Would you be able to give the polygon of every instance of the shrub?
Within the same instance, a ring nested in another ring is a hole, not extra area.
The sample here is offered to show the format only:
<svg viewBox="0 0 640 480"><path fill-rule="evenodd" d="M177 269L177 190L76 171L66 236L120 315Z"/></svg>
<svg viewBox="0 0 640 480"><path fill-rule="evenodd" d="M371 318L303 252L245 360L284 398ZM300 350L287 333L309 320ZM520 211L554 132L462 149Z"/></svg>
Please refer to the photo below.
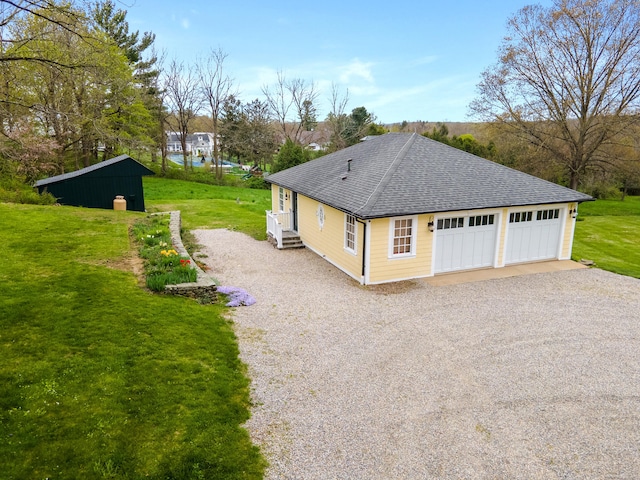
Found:
<svg viewBox="0 0 640 480"><path fill-rule="evenodd" d="M248 188L255 189L270 189L270 184L265 181L264 178L260 177L252 176L253 177L249 177L245 182L245 184Z"/></svg>
<svg viewBox="0 0 640 480"><path fill-rule="evenodd" d="M182 167L174 165L169 160L169 165L165 172L162 172L160 163L150 163L146 164L156 175L165 178L182 180L211 185L224 186L244 186L240 177L242 171L236 168L237 174L231 173L225 173L219 180L213 172L206 170L201 167L196 167L186 170Z"/></svg>
<svg viewBox="0 0 640 480"><path fill-rule="evenodd" d="M584 186L583 191L597 199L606 200L622 199L622 193L618 187L613 185L600 182Z"/></svg>
<svg viewBox="0 0 640 480"><path fill-rule="evenodd" d="M19 178L12 178L4 179L0 184L0 202L28 204L47 205L55 204L57 200L54 196L47 192L41 195L32 187L24 183Z"/></svg>

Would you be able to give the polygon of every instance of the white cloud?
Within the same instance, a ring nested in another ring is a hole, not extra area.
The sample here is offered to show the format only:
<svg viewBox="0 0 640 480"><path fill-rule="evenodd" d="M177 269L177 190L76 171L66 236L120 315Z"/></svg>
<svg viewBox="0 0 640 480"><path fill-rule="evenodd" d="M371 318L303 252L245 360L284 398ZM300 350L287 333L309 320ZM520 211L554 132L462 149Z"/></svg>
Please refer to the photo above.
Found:
<svg viewBox="0 0 640 480"><path fill-rule="evenodd" d="M181 25L184 29L189 29L190 25L190 23L188 19L184 18L180 21Z"/></svg>
<svg viewBox="0 0 640 480"><path fill-rule="evenodd" d="M233 71L242 101L250 101L256 98L263 99L262 87L276 85L279 71L288 79L301 78L309 84L313 82L318 93L318 116L323 119L328 111L332 85L336 85L341 95L348 94L349 100L346 111L358 106L365 106L367 110L375 114L380 122L426 119L447 120L463 120L475 86L474 79L464 75L449 75L442 77L433 74L399 73L397 66L355 58L348 62L333 62L328 60L290 64L278 69L265 65ZM425 63L437 60L435 57L424 57L418 60Z"/></svg>
<svg viewBox="0 0 640 480"><path fill-rule="evenodd" d="M447 120L462 121L466 115L466 107L472 95L473 87L467 78L462 76L448 76L405 88L394 88L388 89L380 88L380 93L369 97L366 101L366 106L372 110L382 122L391 122L404 120L434 120L443 121Z"/></svg>
<svg viewBox="0 0 640 480"><path fill-rule="evenodd" d="M371 69L375 64L372 62L363 62L356 58L349 63L350 64L338 67L339 77L341 83L348 84L355 78L364 80L373 84L374 78Z"/></svg>

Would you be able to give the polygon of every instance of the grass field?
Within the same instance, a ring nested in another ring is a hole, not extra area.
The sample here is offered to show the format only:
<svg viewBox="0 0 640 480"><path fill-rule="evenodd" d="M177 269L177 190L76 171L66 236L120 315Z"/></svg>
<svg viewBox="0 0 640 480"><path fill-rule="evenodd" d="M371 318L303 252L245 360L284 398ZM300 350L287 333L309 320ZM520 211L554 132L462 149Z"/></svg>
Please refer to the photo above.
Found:
<svg viewBox="0 0 640 480"><path fill-rule="evenodd" d="M242 231L256 239L261 240L266 239L266 220L265 211L271 209L271 194L269 190L262 190L237 187L213 187L208 185L179 180L170 180L153 177L144 177L145 203L149 211L160 211L181 210L182 226L189 230L199 228L225 228Z"/></svg>
<svg viewBox="0 0 640 480"><path fill-rule="evenodd" d="M587 202L580 205L574 240L573 255L574 260L586 259L595 261L596 267L624 275L640 278L640 197L627 197L624 201L614 200L600 200L593 202Z"/></svg>
<svg viewBox="0 0 640 480"><path fill-rule="evenodd" d="M0 478L5 479L129 479L262 478L265 462L241 425L248 417L248 381L238 355L237 343L222 306L200 304L189 299L153 294L140 287L129 262L136 247L129 243L128 225L143 214L65 207L0 204L0 238L6 255L0 269Z"/></svg>
<svg viewBox="0 0 640 480"><path fill-rule="evenodd" d="M199 304L192 300L153 294L142 288L131 269L136 247L129 240L128 227L145 214L65 207L0 204L0 237L6 256L0 267L0 469L1 479L149 478L154 479L261 479L266 463L241 426L248 417L248 381L238 357L237 343L222 306ZM270 191L205 185L177 180L145 178L145 199L149 211L181 210L185 229L222 227L245 232L257 239L265 238L265 212L270 206ZM581 204L575 235L574 258L593 259L600 268L640 278L640 196L623 201L600 201Z"/></svg>

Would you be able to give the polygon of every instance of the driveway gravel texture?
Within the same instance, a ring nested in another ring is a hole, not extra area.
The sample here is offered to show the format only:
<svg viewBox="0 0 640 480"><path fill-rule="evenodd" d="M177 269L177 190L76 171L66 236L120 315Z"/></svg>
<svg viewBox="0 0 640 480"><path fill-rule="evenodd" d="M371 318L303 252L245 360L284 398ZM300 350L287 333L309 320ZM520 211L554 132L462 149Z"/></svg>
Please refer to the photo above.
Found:
<svg viewBox="0 0 640 480"><path fill-rule="evenodd" d="M364 287L307 249L280 251L240 233L226 230L195 230L211 275L223 285L242 287L258 300L254 306L235 308L231 316L251 382L252 416L245 426L270 463L267 479L575 479L640 479L640 280L595 269L586 269L530 275L434 288L420 280Z"/></svg>

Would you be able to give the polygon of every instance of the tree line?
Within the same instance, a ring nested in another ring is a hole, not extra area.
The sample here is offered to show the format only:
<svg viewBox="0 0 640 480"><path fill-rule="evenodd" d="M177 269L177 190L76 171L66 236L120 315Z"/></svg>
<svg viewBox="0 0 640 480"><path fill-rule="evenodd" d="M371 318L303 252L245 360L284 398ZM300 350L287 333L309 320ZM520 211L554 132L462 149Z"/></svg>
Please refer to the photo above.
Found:
<svg viewBox="0 0 640 480"><path fill-rule="evenodd" d="M160 116L158 60L151 48L155 38L152 33L129 32L124 12L116 9L112 1L101 2L82 8L70 3L58 3L48 0L2 2L0 13L0 167L3 175L20 175L29 182L45 174L62 173L66 169L90 165L98 159L126 149L139 149L158 142L162 134L156 121Z"/></svg>
<svg viewBox="0 0 640 480"><path fill-rule="evenodd" d="M536 157L539 164L535 169L543 170L574 189L617 187L624 189L637 183L640 176L638 139L640 122L640 4L637 0L555 0L551 6L531 5L524 7L509 18L505 38L499 50L497 62L483 72L478 88L479 96L469 107L476 119L489 123L494 138L506 138L508 147L513 152L521 151L521 162L531 164L527 157Z"/></svg>
<svg viewBox="0 0 640 480"><path fill-rule="evenodd" d="M204 53L193 66L156 52L153 32L130 31L125 10L118 9L114 0L99 0L94 3L19 0L0 2L0 174L32 181L40 177L80 168L121 153L146 155L167 169L167 131L178 133L187 169L187 136L197 123L213 133L214 175L223 177L219 161L225 154L253 164L270 164L275 171L306 161L313 155L304 148L309 132L321 128L327 133L326 153L358 143L362 137L387 131L364 106L347 111L349 95L334 85L330 94L328 115L318 119L319 92L315 83L279 72L274 84L263 86L262 97L245 102L226 65L227 55L220 47ZM470 112L477 121L473 132L450 136L444 123L423 134L453 146L555 182L594 193L637 186L640 182L639 116L640 100L640 3L636 0L554 0L551 6L530 5L516 12L509 20L496 63L481 73L477 99L470 104Z"/></svg>
<svg viewBox="0 0 640 480"><path fill-rule="evenodd" d="M424 130L425 122L403 123L390 128L401 131L423 131L424 136L551 181L601 197L640 192L640 19L640 3L636 0L555 0L550 6L530 5L519 10L508 19L506 35L498 51L498 60L481 74L477 98L469 105L470 115L477 123L468 124L470 131L461 135L449 135L447 125L438 122L431 130Z"/></svg>
<svg viewBox="0 0 640 480"><path fill-rule="evenodd" d="M169 60L155 50L153 32L130 31L126 11L118 8L113 0L104 0L91 3L31 0L0 3L0 170L4 176L19 176L29 183L40 177L83 167L121 153L149 155L152 161L160 163L163 171L167 168L167 132L177 133L182 145L184 168L188 168L186 141L197 119L207 118L206 130L213 133L214 174L222 178L220 160L225 153L253 164L269 162L284 140L302 147L304 133L317 127L318 92L315 83L279 74L275 84L263 87L264 98L242 102L238 88L226 67L227 54L220 48L207 52L192 65L176 59ZM374 115L361 106L346 113L348 91L341 96L334 88L334 103L325 123L330 129L329 152L353 144L371 128L376 129ZM297 161L307 158L305 152Z"/></svg>

